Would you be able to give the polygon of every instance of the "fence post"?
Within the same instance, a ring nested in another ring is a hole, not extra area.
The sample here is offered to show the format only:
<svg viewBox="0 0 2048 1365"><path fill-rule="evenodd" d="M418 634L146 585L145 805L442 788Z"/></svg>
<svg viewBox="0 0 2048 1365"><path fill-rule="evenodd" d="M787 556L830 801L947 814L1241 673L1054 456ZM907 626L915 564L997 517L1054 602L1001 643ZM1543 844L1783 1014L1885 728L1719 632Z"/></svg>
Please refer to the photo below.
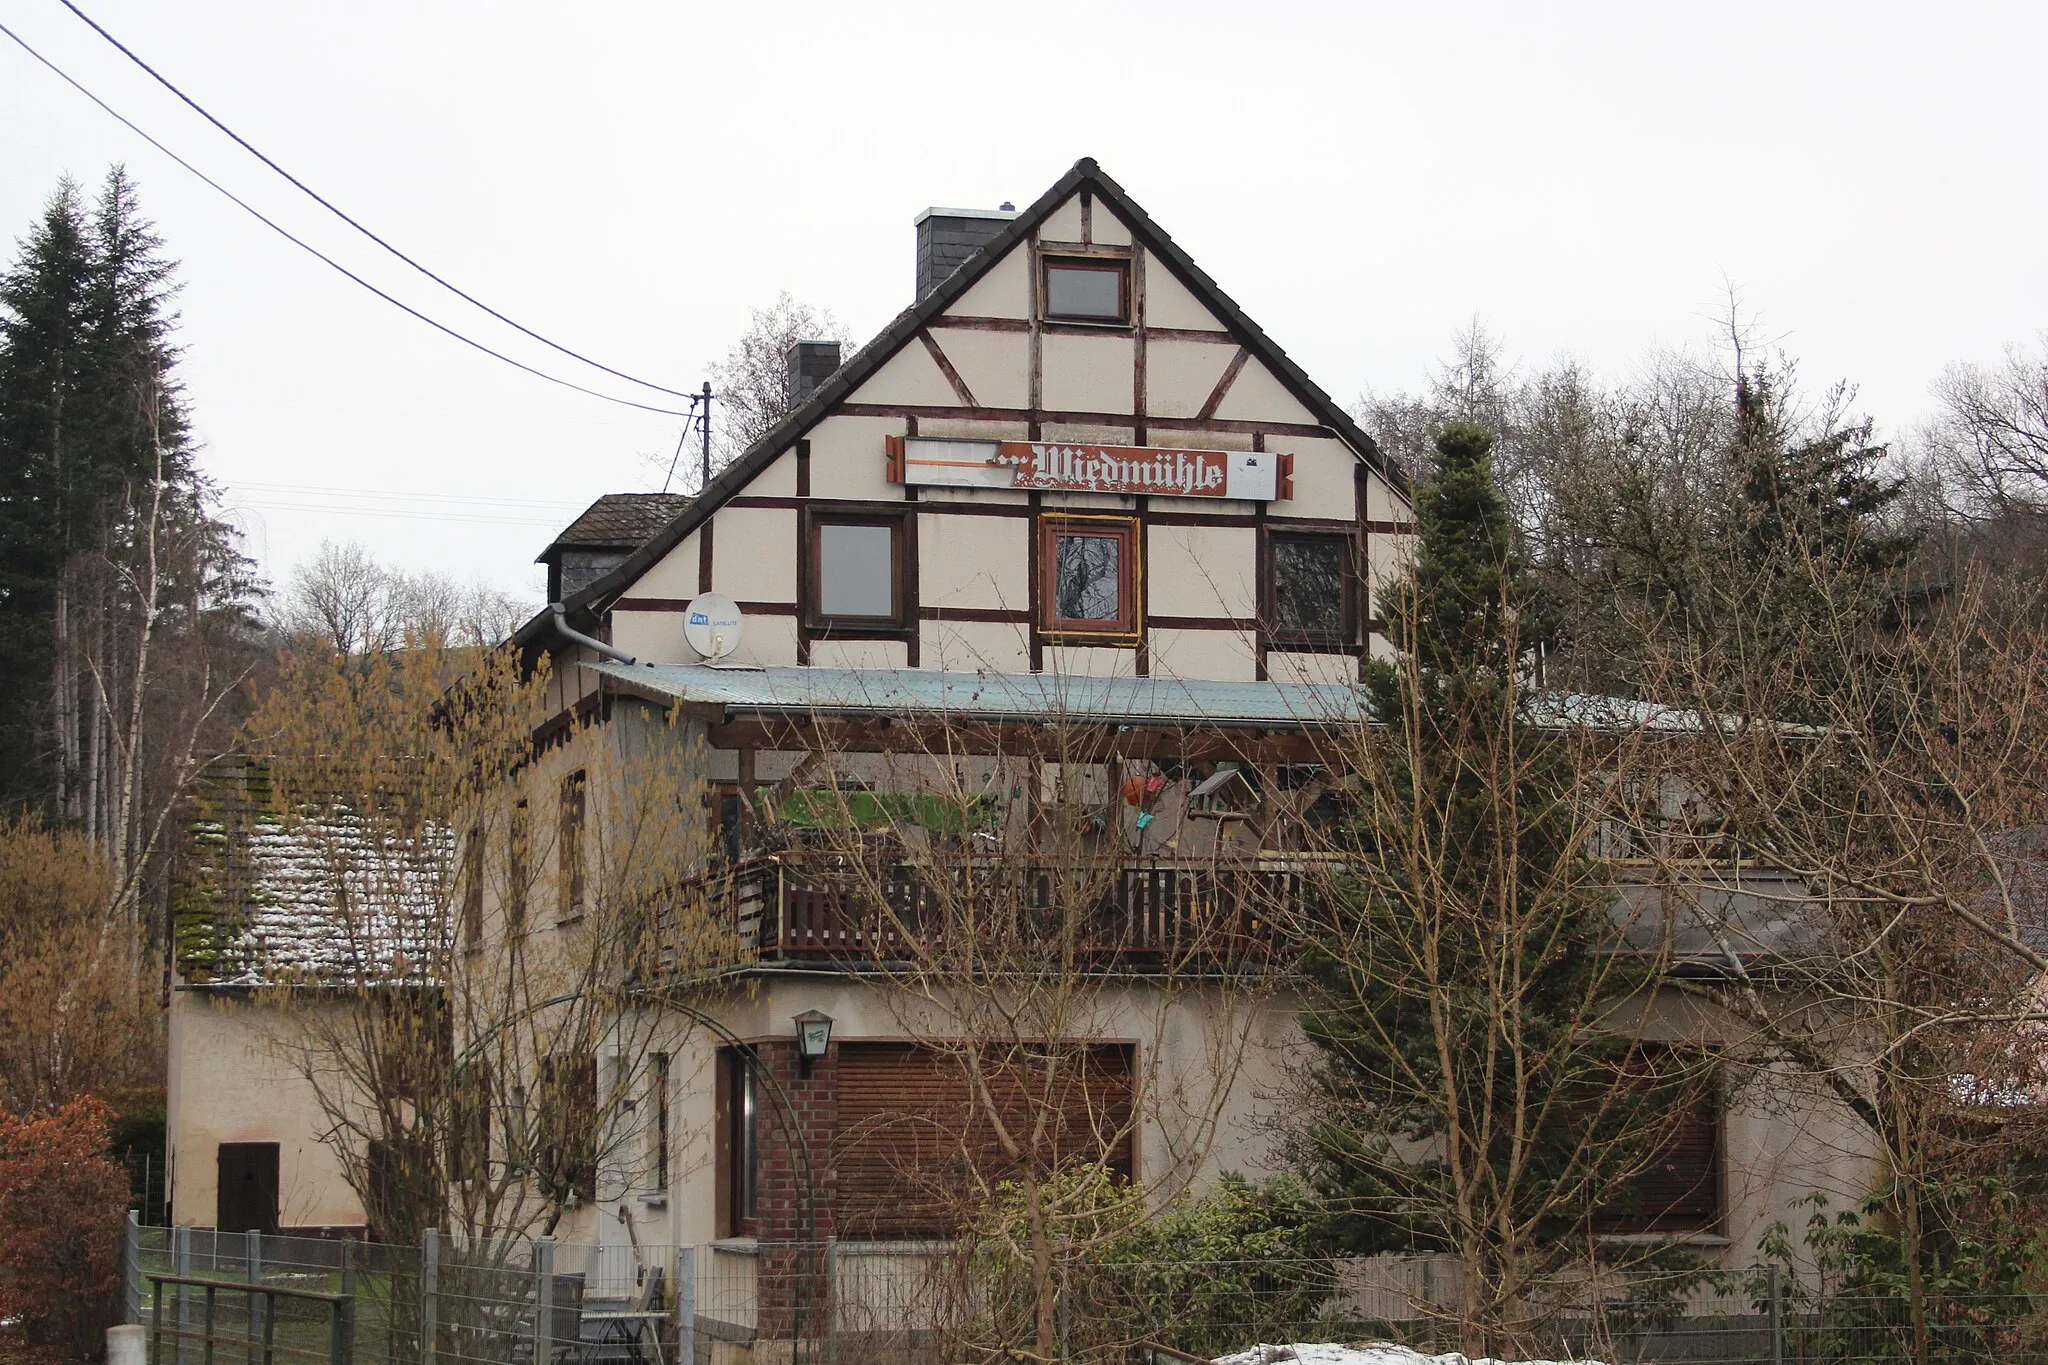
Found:
<svg viewBox="0 0 2048 1365"><path fill-rule="evenodd" d="M536 1240L533 1250L533 1264L536 1281L533 1339L534 1343L533 1365L549 1365L552 1353L553 1278L555 1243L553 1237L542 1237Z"/></svg>
<svg viewBox="0 0 2048 1365"><path fill-rule="evenodd" d="M438 1321L438 1270L440 1251L438 1229L430 1227L423 1232L420 1281L421 1331L420 1358L424 1365L433 1365L437 1353Z"/></svg>
<svg viewBox="0 0 2048 1365"><path fill-rule="evenodd" d="M1057 1352L1059 1361L1071 1360L1071 1302L1070 1267L1067 1241L1062 1237L1060 1248L1059 1280L1056 1290L1056 1307Z"/></svg>
<svg viewBox="0 0 2048 1365"><path fill-rule="evenodd" d="M1782 1268L1774 1263L1769 1268L1768 1284L1769 1302L1769 1326L1771 1341L1771 1365L1785 1365L1785 1307Z"/></svg>
<svg viewBox="0 0 2048 1365"><path fill-rule="evenodd" d="M1428 1329L1427 1349L1434 1350L1439 1337L1435 1277L1436 1256L1433 1251L1425 1255L1420 1263L1421 1279L1421 1296L1424 1307L1424 1321Z"/></svg>
<svg viewBox="0 0 2048 1365"><path fill-rule="evenodd" d="M187 1353L186 1336L190 1326L190 1299L189 1286L180 1283L177 1287L176 1302L177 1330L175 1356L178 1365L185 1365ZM174 1233L174 1257L175 1273L181 1277L190 1277L192 1269L191 1227L179 1226Z"/></svg>
<svg viewBox="0 0 2048 1365"><path fill-rule="evenodd" d="M822 1311L824 1315L826 1358L828 1362L837 1362L837 1340L839 1317L840 1242L836 1236L827 1238L825 1245L824 1283Z"/></svg>
<svg viewBox="0 0 2048 1365"><path fill-rule="evenodd" d="M246 1282L253 1286L264 1285L263 1235L260 1230L252 1229L246 1233L245 1274ZM261 1330L262 1320L261 1303L265 1296L252 1290L246 1294L248 1319L247 1331L248 1343L248 1365L258 1365L257 1339Z"/></svg>
<svg viewBox="0 0 2048 1365"><path fill-rule="evenodd" d="M140 1323L141 1289L141 1242L139 1216L136 1211L130 1210L125 1220L122 1260L123 1286L122 1297L123 1323L131 1325Z"/></svg>
<svg viewBox="0 0 2048 1365"><path fill-rule="evenodd" d="M341 1365L353 1356L355 1325L355 1297L356 1276L354 1239L344 1237L340 1243L340 1290L344 1300L338 1307L337 1326L335 1330L335 1343L330 1349L340 1352L334 1365Z"/></svg>
<svg viewBox="0 0 2048 1365"><path fill-rule="evenodd" d="M695 1365L696 1249L686 1245L676 1250L674 1302L677 1319L676 1365Z"/></svg>

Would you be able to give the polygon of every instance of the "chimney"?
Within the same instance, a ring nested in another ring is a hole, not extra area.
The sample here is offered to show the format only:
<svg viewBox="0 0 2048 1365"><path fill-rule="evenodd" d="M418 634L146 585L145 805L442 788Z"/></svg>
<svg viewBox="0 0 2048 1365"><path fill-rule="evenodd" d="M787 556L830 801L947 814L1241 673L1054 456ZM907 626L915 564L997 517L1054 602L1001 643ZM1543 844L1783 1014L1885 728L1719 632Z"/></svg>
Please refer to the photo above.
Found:
<svg viewBox="0 0 2048 1365"><path fill-rule="evenodd" d="M787 353L787 390L790 408L794 409L804 403L841 365L840 344L837 340L807 340L795 342Z"/></svg>
<svg viewBox="0 0 2048 1365"><path fill-rule="evenodd" d="M916 219L916 254L917 298L921 300L946 279L985 244L1000 233L1018 215L1013 206L1007 203L997 210L929 208Z"/></svg>

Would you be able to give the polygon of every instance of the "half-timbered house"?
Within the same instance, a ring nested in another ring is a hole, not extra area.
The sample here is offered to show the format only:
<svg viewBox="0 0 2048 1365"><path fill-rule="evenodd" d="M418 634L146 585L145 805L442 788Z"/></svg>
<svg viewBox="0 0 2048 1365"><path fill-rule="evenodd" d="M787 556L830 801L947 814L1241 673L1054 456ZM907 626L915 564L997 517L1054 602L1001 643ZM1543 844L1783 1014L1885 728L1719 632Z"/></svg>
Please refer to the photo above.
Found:
<svg viewBox="0 0 2048 1365"><path fill-rule="evenodd" d="M1085 159L1023 211L931 209L916 219L914 303L851 357L830 343L800 342L789 355L790 413L676 514L593 578L570 573L577 531L543 555L563 592L514 641L551 659L555 710L542 790L630 711L679 707L700 750L749 990L720 1019L747 1050L747 1066L665 1059L679 1109L671 1131L701 1139L692 1179L664 1187L664 1230L675 1240L931 1234L931 1218L908 1215L882 1143L849 1136L893 1109L930 1104L937 1073L863 965L871 946L830 912L815 880L758 829L823 785L856 782L905 820L919 763L969 775L1000 811L985 839L998 844L1052 782L1093 789L1122 859L1120 950L1153 953L1173 899L1209 894L1229 860L1264 893L1288 884L1273 820L1217 818L1235 800L1277 811L1287 796L1255 778L1312 758L1305 730L1355 710L1359 662L1384 646L1371 585L1397 562L1409 515L1405 479L1358 426L1114 181ZM1214 1065L1215 1040L1198 1026L1162 1028L1160 1010L1206 1012L1185 993L1162 993L1136 970L1115 987L1125 1021L1103 1033L1105 1084L1133 1091ZM1276 1090L1292 1009L1273 1000L1237 1027L1257 1037L1184 1177L1271 1167L1273 1138L1256 1096ZM806 1201L763 1187L797 1178L775 1142L750 1140L733 1126L755 1100L748 1069L768 1070L814 1124L820 1191ZM1138 1181L1165 1175L1166 1154L1187 1144L1154 1116L1124 1115L1111 1163ZM712 659L688 643L687 612L708 593L736 604L738 646ZM1048 762L1023 735L1055 726L1097 737L1084 761ZM798 1066L794 1018L831 1017L830 1059ZM629 497L596 505L577 524L622 522ZM606 1192L645 1217L623 1183Z"/></svg>
<svg viewBox="0 0 2048 1365"><path fill-rule="evenodd" d="M658 1058L597 1059L636 1074L651 1114L645 1153L606 1170L561 1233L621 1245L750 1247L802 1238L885 1240L942 1232L899 1181L890 1120L905 1111L945 1112L942 1077L873 965L882 947L791 834L860 798L877 820L1023 859L1011 837L1054 795L1080 792L1121 864L1107 902L1114 948L1083 1107L1116 1134L1103 1159L1136 1182L1275 1169L1274 1123L1299 1033L1289 1000L1266 992L1235 1022L1237 1053L1198 1149L1158 1095L1216 1068L1214 1021L1233 979L1161 989L1192 906L1228 906L1244 925L1257 898L1299 894L1302 847L1289 830L1314 814L1318 728L1358 718L1360 663L1386 650L1377 594L1410 534L1407 482L1364 431L1093 160L1083 160L1024 210L931 209L916 219L914 302L855 354L805 341L789 354L790 412L692 498L605 497L544 551L551 601L512 640L553 679L530 790L563 810L531 819L575 851L592 746L682 742L704 787L710 836L702 883L675 891L676 904L717 902L730 941L721 994L702 994ZM1733 1106L1702 1117L1664 1174L1669 1206L1642 1233L1742 1255L1796 1194L1837 1183L1855 1138L1830 1116ZM985 827L927 813L920 781L987 800ZM578 921L582 880L563 857L553 920L529 910L525 932ZM914 902L929 871L908 852L888 883ZM502 908L484 907L480 950L506 931ZM775 1129L793 1127L809 1158L799 1162ZM493 866L517 850L475 852Z"/></svg>

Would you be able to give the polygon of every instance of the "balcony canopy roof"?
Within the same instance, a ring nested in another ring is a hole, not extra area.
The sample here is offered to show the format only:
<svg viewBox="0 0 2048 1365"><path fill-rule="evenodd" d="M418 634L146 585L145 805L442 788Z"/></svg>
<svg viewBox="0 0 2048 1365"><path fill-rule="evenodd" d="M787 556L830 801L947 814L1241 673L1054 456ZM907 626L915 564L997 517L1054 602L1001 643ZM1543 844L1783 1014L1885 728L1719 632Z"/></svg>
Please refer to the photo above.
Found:
<svg viewBox="0 0 2048 1365"><path fill-rule="evenodd" d="M811 716L855 719L939 717L994 722L1043 722L1056 719L1080 723L1175 728L1248 727L1269 730L1309 730L1369 720L1366 693L1356 685L1061 674L1014 674L906 669L859 669L803 666L669 665L586 662L580 666L605 675L617 689L659 701L721 709L726 716ZM1533 689L1522 696L1526 720L1540 728L1695 733L1705 728L1699 712L1639 700ZM1813 734L1807 727L1787 726L1788 731Z"/></svg>
<svg viewBox="0 0 2048 1365"><path fill-rule="evenodd" d="M780 666L758 667L585 663L624 690L662 701L720 708L726 716L767 715L910 719L922 716L1001 722L1064 721L1156 727L1241 727L1303 729L1359 722L1365 715L1365 694L1351 685L1129 677Z"/></svg>

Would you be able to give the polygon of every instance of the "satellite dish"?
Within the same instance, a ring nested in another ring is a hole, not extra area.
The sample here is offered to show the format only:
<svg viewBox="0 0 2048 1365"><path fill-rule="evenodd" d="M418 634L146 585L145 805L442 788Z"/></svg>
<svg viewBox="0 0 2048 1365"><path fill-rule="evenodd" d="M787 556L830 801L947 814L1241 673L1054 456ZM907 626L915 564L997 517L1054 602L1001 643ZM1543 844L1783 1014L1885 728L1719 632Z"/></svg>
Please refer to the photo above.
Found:
<svg viewBox="0 0 2048 1365"><path fill-rule="evenodd" d="M686 642L701 656L710 660L720 659L732 653L740 644L743 632L742 616L736 603L724 594L704 593L694 598L686 607L684 629Z"/></svg>

